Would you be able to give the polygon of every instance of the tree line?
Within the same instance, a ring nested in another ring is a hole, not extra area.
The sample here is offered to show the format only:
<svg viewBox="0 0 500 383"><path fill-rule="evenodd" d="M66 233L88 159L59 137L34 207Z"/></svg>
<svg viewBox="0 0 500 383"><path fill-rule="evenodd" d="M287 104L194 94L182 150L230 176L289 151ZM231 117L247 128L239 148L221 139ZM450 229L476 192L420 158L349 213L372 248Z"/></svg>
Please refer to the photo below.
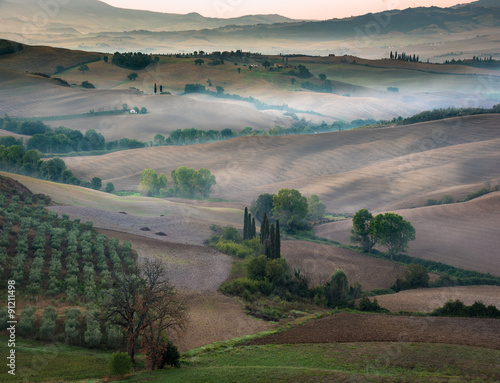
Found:
<svg viewBox="0 0 500 383"><path fill-rule="evenodd" d="M154 59L151 55L138 52L127 52L123 53L115 52L111 60L112 64L125 68L133 70L138 70L143 69L153 62L158 62L160 57L154 57Z"/></svg>

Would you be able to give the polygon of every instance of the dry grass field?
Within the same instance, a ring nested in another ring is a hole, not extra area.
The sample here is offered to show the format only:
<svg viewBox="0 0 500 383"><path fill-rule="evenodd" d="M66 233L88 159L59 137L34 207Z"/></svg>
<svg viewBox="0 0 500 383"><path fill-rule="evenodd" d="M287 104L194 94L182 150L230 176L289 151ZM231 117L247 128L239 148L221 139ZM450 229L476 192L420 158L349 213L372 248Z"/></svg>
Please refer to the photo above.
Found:
<svg viewBox="0 0 500 383"><path fill-rule="evenodd" d="M387 288L394 284L397 277L403 273L404 267L390 262L363 255L354 251L321 244L301 241L290 240L282 242L282 254L292 269L300 269L309 279L311 287L317 285L323 284L329 281L335 270L341 269L347 274L350 286L358 281L361 284L364 291L380 288Z"/></svg>
<svg viewBox="0 0 500 383"><path fill-rule="evenodd" d="M500 308L500 286L460 286L456 287L430 288L422 289L406 290L395 294L383 295L376 297L381 306L393 312L405 311L420 312L424 312L428 313L442 306L449 300L459 300L467 305L471 305L475 302L483 302L486 306L493 305Z"/></svg>
<svg viewBox="0 0 500 383"><path fill-rule="evenodd" d="M498 230L500 223L500 192L495 192L467 202L444 205L401 210L395 210L395 213L400 214L416 228L416 240L410 243L408 253L411 256L437 261L465 269L469 269L500 276L500 256ZM342 243L349 243L350 230L352 226L351 219L319 226L315 228L316 235L338 241Z"/></svg>
<svg viewBox="0 0 500 383"><path fill-rule="evenodd" d="M153 168L168 175L180 165L196 168L205 167L211 170L218 180L211 196L250 204L261 193L274 193L285 187L298 189L305 195L317 194L327 205L327 211L352 213L364 207L377 211L422 206L430 198L439 198L448 193L458 199L484 186L486 181L494 185L500 183L500 155L497 150L500 140L500 132L497 115L484 115L437 121L405 126L300 136L258 137L243 137L216 143L177 147L157 147L118 152L102 156L64 158L76 176L87 180L97 175L105 182L113 182L117 189L136 190L142 169Z"/></svg>

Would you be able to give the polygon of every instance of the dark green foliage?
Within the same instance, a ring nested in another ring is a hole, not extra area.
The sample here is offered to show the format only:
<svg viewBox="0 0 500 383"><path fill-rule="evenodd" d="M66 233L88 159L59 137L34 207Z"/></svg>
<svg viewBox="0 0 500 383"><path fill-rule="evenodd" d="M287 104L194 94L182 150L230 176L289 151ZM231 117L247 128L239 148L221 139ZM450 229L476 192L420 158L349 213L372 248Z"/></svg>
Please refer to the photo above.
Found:
<svg viewBox="0 0 500 383"><path fill-rule="evenodd" d="M428 287L429 281L428 269L424 266L417 264L409 264L405 270L403 277L397 279L395 284L390 288L395 291L399 291L405 289L409 289L423 287Z"/></svg>
<svg viewBox="0 0 500 383"><path fill-rule="evenodd" d="M55 333L56 328L57 312L53 306L47 306L44 311L41 320L40 335L41 340L51 340Z"/></svg>
<svg viewBox="0 0 500 383"><path fill-rule="evenodd" d="M95 190L100 190L102 186L102 180L98 177L94 177L91 179L91 183L90 187Z"/></svg>
<svg viewBox="0 0 500 383"><path fill-rule="evenodd" d="M359 310L361 311L376 312L387 311L382 308L379 304L376 298L374 298L373 303L364 293L359 303Z"/></svg>
<svg viewBox="0 0 500 383"><path fill-rule="evenodd" d="M3 55L15 53L23 50L23 45L19 43L7 40L1 39L0 40L0 56Z"/></svg>
<svg viewBox="0 0 500 383"><path fill-rule="evenodd" d="M371 237L377 240L380 245L384 245L388 247L389 255L393 256L397 253L406 251L408 246L408 242L415 239L415 230L411 224L403 219L403 217L394 213L386 213L384 214L380 214L373 218L369 227Z"/></svg>
<svg viewBox="0 0 500 383"><path fill-rule="evenodd" d="M185 84L184 94L193 93L203 93L206 91L205 86L204 86L200 84Z"/></svg>
<svg viewBox="0 0 500 383"><path fill-rule="evenodd" d="M242 240L241 236L239 232L236 228L232 227L226 227L223 232L221 238L227 241L232 241L238 243Z"/></svg>
<svg viewBox="0 0 500 383"><path fill-rule="evenodd" d="M21 317L17 326L19 330L20 335L27 337L33 336L35 333L35 329L34 324L36 307L28 306L23 310L21 311L20 315Z"/></svg>
<svg viewBox="0 0 500 383"><path fill-rule="evenodd" d="M228 282L224 282L221 286L221 291L227 294L231 295L235 295L242 296L245 290L249 292L249 293L254 294L260 293L264 295L269 295L272 291L273 287L271 283L267 281L260 281L254 280L247 278L239 278Z"/></svg>
<svg viewBox="0 0 500 383"><path fill-rule="evenodd" d="M130 80L134 81L138 78L138 74L134 72L131 73L126 77ZM155 88L155 92L156 94L156 90ZM156 87L156 84L155 85Z"/></svg>
<svg viewBox="0 0 500 383"><path fill-rule="evenodd" d="M108 365L110 373L113 375L122 376L129 372L132 367L132 363L127 353L117 352L112 354Z"/></svg>
<svg viewBox="0 0 500 383"><path fill-rule="evenodd" d="M168 341L166 349L163 355L163 364L159 367L162 368L166 365L177 368L180 368L180 354L177 347L170 341Z"/></svg>
<svg viewBox="0 0 500 383"><path fill-rule="evenodd" d="M370 235L370 226L373 219L373 215L366 209L361 209L353 216L352 223L353 221L353 226L351 230L351 234L352 234L350 238L351 242L357 242L361 244L363 251L370 251L373 247L376 242L375 238Z"/></svg>
<svg viewBox="0 0 500 383"><path fill-rule="evenodd" d="M112 184L114 183L108 182L105 187L105 192L110 193L112 193L115 189L114 185Z"/></svg>
<svg viewBox="0 0 500 383"><path fill-rule="evenodd" d="M464 303L459 300L454 301L450 300L444 306L433 311L431 315L436 316L466 317L494 318L500 318L500 310L492 305L486 306L481 302L475 302L470 306L465 305Z"/></svg>
<svg viewBox="0 0 500 383"><path fill-rule="evenodd" d="M81 85L84 88L92 89L96 87L91 83L86 80L82 82Z"/></svg>
<svg viewBox="0 0 500 383"><path fill-rule="evenodd" d="M325 283L324 291L328 307L344 307L348 305L349 299L349 291L348 280L347 276L343 270L336 270L332 276L331 280L326 284Z"/></svg>
<svg viewBox="0 0 500 383"><path fill-rule="evenodd" d="M140 52L129 52L123 53L115 52L112 58L112 64L125 68L134 70L138 70L146 68L152 61L151 55L144 54Z"/></svg>
<svg viewBox="0 0 500 383"><path fill-rule="evenodd" d="M243 240L249 239L249 234L248 209L249 208L245 207L244 214L244 221L243 236Z"/></svg>
<svg viewBox="0 0 500 383"><path fill-rule="evenodd" d="M333 89L333 88L332 84L330 80L327 80L319 84L317 84L313 82L307 81L302 83L301 86L302 88L310 90L315 92L326 93L332 93Z"/></svg>
<svg viewBox="0 0 500 383"><path fill-rule="evenodd" d="M465 198L464 201L468 201L479 197L483 195L487 194L491 191L490 190L486 188L483 188L473 193L468 194Z"/></svg>
<svg viewBox="0 0 500 383"><path fill-rule="evenodd" d="M307 198L301 195L299 191L295 189L286 189L280 189L277 195L273 195L273 216L283 222L285 222L285 228L291 232L295 232L303 229L307 227L306 219L308 212L308 205Z"/></svg>
<svg viewBox="0 0 500 383"><path fill-rule="evenodd" d="M307 199L308 203L308 209L307 220L312 221L317 221L323 218L325 214L326 210L326 205L322 202L321 201L317 195L312 195Z"/></svg>

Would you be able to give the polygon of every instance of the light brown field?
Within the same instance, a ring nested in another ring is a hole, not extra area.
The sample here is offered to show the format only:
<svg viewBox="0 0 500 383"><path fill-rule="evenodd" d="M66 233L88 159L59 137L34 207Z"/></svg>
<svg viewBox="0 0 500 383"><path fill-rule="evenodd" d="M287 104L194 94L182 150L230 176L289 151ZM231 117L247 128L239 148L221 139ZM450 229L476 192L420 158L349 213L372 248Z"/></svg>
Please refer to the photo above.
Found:
<svg viewBox="0 0 500 383"><path fill-rule="evenodd" d="M499 276L500 272L500 255L498 229L500 222L500 192L496 192L467 202L394 211L412 224L416 231L416 240L409 243L408 255L435 261L466 269L470 269ZM315 233L320 236L344 243L349 243L350 230L352 226L351 219L319 226L315 228Z"/></svg>
<svg viewBox="0 0 500 383"><path fill-rule="evenodd" d="M428 313L442 306L449 300L459 300L467 305L471 305L475 302L481 302L487 306L492 305L500 309L500 286L461 286L457 287L429 288L402 291L396 294L382 295L376 297L381 306L393 312L405 311L424 312Z"/></svg>
<svg viewBox="0 0 500 383"><path fill-rule="evenodd" d="M299 269L309 278L310 286L320 285L329 281L335 270L340 269L344 271L348 277L350 286L356 282L361 284L364 291L367 291L378 288L388 288L394 283L398 275L403 273L404 267L390 262L363 255L354 251L326 245L301 241L290 240L282 242L282 254L292 269Z"/></svg>
<svg viewBox="0 0 500 383"><path fill-rule="evenodd" d="M353 213L363 207L379 211L390 209L423 206L428 198L440 198L447 193L462 199L466 194L479 189L488 181L493 185L500 183L500 155L497 150L500 140L499 122L497 115L484 115L445 120L398 127L348 131L313 135L268 137L244 137L216 143L177 147L157 147L111 153L103 156L64 158L76 176L85 179L97 176L105 182L113 182L117 190L135 190L138 186L140 174L144 168L152 168L169 175L172 170L182 165L195 168L205 167L211 170L218 181L211 196L249 203L263 193L275 193L283 187L296 188L306 195L317 194L327 205L327 211Z"/></svg>
<svg viewBox="0 0 500 383"><path fill-rule="evenodd" d="M242 304L234 299L223 295L216 290L229 275L231 258L211 248L204 246L185 245L152 238L104 229L98 231L110 237L115 237L122 241L130 241L140 258L158 258L165 262L168 279L177 289L188 306L187 319L184 330L170 336L182 352L211 343L245 335L267 329L272 326L266 322L257 320L244 314Z"/></svg>

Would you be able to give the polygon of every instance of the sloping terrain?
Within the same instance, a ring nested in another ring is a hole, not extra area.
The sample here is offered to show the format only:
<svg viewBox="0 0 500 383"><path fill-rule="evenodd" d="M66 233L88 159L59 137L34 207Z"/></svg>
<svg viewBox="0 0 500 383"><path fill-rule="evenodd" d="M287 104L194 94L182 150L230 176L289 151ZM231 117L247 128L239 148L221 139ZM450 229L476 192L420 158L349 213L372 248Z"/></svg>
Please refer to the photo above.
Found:
<svg viewBox="0 0 500 383"><path fill-rule="evenodd" d="M339 313L295 327L287 331L256 339L245 344L251 345L258 344L285 344L355 342L411 342L457 344L496 349L500 349L500 321L496 319L426 317L403 317L374 314L367 314L363 315L346 313Z"/></svg>
<svg viewBox="0 0 500 383"><path fill-rule="evenodd" d="M361 284L364 291L368 291L379 288L388 288L395 282L397 277L403 273L405 267L390 262L363 255L354 251L326 245L309 242L291 240L282 242L282 254L292 269L300 269L302 273L308 277L310 287L324 284L330 280L335 270L340 269L346 273L350 286L357 282Z"/></svg>
<svg viewBox="0 0 500 383"><path fill-rule="evenodd" d="M416 240L409 243L408 255L440 262L462 268L469 269L500 276L500 255L498 229L500 222L500 192L496 192L467 202L402 210L395 210L394 212L401 215L416 228ZM352 226L351 219L319 226L315 228L315 233L319 236L332 239L344 243L349 243L350 230Z"/></svg>
<svg viewBox="0 0 500 383"><path fill-rule="evenodd" d="M476 302L481 302L487 306L492 305L500 308L500 286L458 286L456 287L430 288L407 290L392 294L377 296L378 303L383 307L393 312L405 311L420 312L431 312L441 307L450 300L459 300L469 306Z"/></svg>
<svg viewBox="0 0 500 383"><path fill-rule="evenodd" d="M406 126L348 131L313 135L269 137L244 137L216 143L177 147L156 147L118 152L102 156L64 158L76 176L87 180L97 175L105 182L113 182L117 189L136 190L142 169L153 168L169 176L172 170L182 165L195 168L205 167L211 170L218 181L211 196L250 203L263 193L274 193L285 187L298 189L305 195L317 194L327 205L327 211L353 213L363 207L378 211L406 207L423 206L428 199L452 193L456 199L463 198L467 193L478 190L485 182L500 183L500 155L497 150L500 140L500 131L496 114L443 120Z"/></svg>

